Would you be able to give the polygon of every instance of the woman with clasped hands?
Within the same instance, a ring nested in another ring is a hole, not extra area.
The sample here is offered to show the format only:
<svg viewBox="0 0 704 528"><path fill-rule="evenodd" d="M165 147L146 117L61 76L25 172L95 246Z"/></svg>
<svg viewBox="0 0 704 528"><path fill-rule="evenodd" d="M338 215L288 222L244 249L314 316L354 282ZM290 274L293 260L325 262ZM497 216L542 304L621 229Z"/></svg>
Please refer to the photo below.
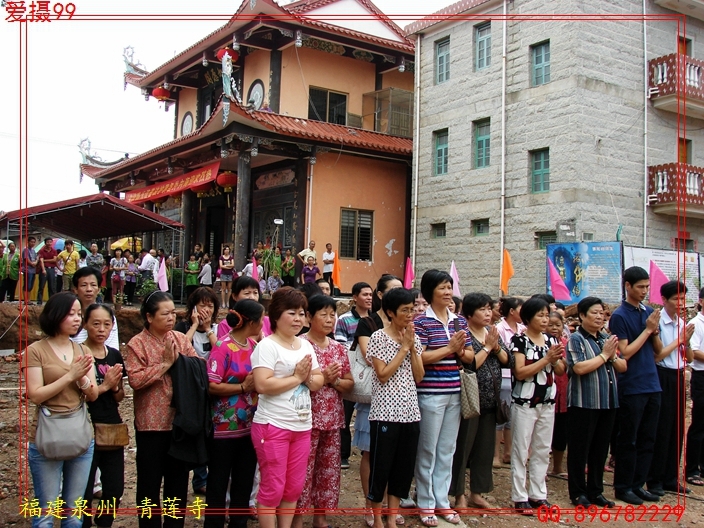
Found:
<svg viewBox="0 0 704 528"><path fill-rule="evenodd" d="M325 382L310 342L296 337L306 321L307 300L303 293L285 286L273 294L269 308L269 314L272 334L261 341L254 350L251 359L255 390L260 395L251 430L251 436L260 466L261 482L257 497L259 521L261 528L291 528L296 505L303 489L311 446L312 410L310 392L320 390Z"/></svg>
<svg viewBox="0 0 704 528"><path fill-rule="evenodd" d="M189 469L186 463L169 455L172 425L176 410L171 405L173 386L169 370L180 354L187 356L197 356L187 335L172 330L176 319L175 307L170 294L156 290L147 296L141 307L141 314L144 321L144 330L129 341L123 358L130 385L134 391L134 402L137 482L136 489L136 506L151 505L154 511L151 517L139 516L139 528L161 527L160 502L160 491L163 479L163 498L171 500L176 499L175 506L181 509L177 516L182 518L165 517L163 527L184 527L184 510L187 504L188 481Z"/></svg>
<svg viewBox="0 0 704 528"><path fill-rule="evenodd" d="M563 346L545 333L549 320L549 305L544 299L533 297L525 302L521 310L521 317L526 327L524 335L514 335L512 339L512 351L514 355L512 406L513 439L511 456L512 498L518 513L530 516L534 510L542 506L551 507L547 500L546 477L554 423L554 407L556 392L554 374L564 374L566 367L563 357ZM530 475L528 488L525 477L530 452L530 462L528 467Z"/></svg>
<svg viewBox="0 0 704 528"><path fill-rule="evenodd" d="M568 386L568 486L570 498L575 506L587 507L593 504L603 507L614 507L614 503L603 496L603 473L613 427L619 405L618 396L617 373L626 372L627 361L621 358L618 349L618 336L610 336L602 331L604 323L604 306L601 300L595 297L586 297L578 303L578 314L581 322L579 328L569 338L566 358L570 375ZM585 464L588 470L585 476Z"/></svg>
<svg viewBox="0 0 704 528"><path fill-rule="evenodd" d="M44 405L51 411L66 412L81 406L83 397L88 401L94 401L98 396L98 389L93 368L93 357L90 352L69 340L70 336L77 333L81 325L81 305L74 293L64 292L52 296L46 304L39 318L40 327L47 337L30 345L27 350L26 376L28 397L38 407L30 430L28 458L35 496L44 510L50 501L56 501L59 496L65 501L66 508L73 508L82 497L88 480L94 448L92 439L86 452L70 460L49 460L40 453L35 444L39 407ZM47 515L32 518L32 528L53 526L54 517ZM63 527L80 528L83 520L75 516L69 516L62 521Z"/></svg>

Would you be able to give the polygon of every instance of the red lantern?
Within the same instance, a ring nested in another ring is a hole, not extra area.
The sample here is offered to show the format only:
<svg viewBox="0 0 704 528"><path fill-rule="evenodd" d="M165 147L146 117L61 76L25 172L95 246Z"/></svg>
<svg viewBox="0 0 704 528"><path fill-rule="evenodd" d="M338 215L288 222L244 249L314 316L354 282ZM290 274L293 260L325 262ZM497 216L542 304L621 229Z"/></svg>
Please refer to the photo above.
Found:
<svg viewBox="0 0 704 528"><path fill-rule="evenodd" d="M156 87L152 92L152 96L159 100L159 101L163 101L167 100L171 98L171 91L162 87Z"/></svg>
<svg viewBox="0 0 704 528"><path fill-rule="evenodd" d="M217 52L216 56L219 61L222 61L223 58L226 53L230 55L232 62L236 62L239 57L239 53L227 47L222 49L221 49Z"/></svg>
<svg viewBox="0 0 704 528"><path fill-rule="evenodd" d="M199 198L201 198L205 195L211 190L211 186L210 182L192 187L191 190L196 193Z"/></svg>
<svg viewBox="0 0 704 528"><path fill-rule="evenodd" d="M230 171L224 171L218 175L216 181L219 186L224 188L224 192L230 193L237 184L237 174Z"/></svg>

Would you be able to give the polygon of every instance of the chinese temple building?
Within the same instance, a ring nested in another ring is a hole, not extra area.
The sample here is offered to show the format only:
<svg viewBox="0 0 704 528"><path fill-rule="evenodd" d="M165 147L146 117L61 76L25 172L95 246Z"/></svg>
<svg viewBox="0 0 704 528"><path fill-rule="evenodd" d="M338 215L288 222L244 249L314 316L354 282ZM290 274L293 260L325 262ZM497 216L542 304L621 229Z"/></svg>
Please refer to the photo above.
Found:
<svg viewBox="0 0 704 528"><path fill-rule="evenodd" d="M331 243L339 259L343 292L349 292L356 281L374 282L384 272L401 275L409 246L410 193L413 125L414 43L369 0L304 0L281 6L272 0L244 0L228 23L150 72L130 63L124 77L126 85L138 88L152 105L155 98L175 111L174 139L154 149L111 164L96 164L84 157L81 174L94 179L99 189L156 212L186 226L181 248L176 239L153 239L152 245L168 248L183 259L196 243L217 259L224 244L232 246L237 270L241 270L258 241L299 252L315 239L320 260L325 244Z"/></svg>

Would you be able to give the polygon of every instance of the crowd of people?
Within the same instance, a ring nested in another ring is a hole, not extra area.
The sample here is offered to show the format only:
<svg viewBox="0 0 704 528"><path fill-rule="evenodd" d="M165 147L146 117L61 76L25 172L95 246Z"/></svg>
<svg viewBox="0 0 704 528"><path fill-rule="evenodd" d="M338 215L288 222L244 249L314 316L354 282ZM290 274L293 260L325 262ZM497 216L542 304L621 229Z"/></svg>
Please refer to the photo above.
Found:
<svg viewBox="0 0 704 528"><path fill-rule="evenodd" d="M85 400L94 423L120 424L119 404L124 396L123 375L134 392L137 508L171 503L182 516L163 516L163 526L183 526L190 471L194 493L205 495L205 527L244 527L253 513L263 528L301 528L304 514L313 513L313 528L326 528L340 501L340 472L348 468L352 445L361 451L360 474L365 521L370 528L394 528L405 523L401 507L413 507L424 527L438 526L439 518L456 525L466 508L490 509L486 495L493 490L493 466L510 462L512 507L523 516L548 507L547 473L567 476L570 500L577 506L613 507L615 503L604 495L603 471L613 469L615 498L632 505L659 501L666 491L688 492L686 484L703 485L701 451L704 434L704 380L704 316L686 324L681 315L686 287L675 280L662 286L663 310L644 306L650 277L641 267L628 268L622 277L626 298L607 321L605 304L596 297L586 297L577 304L578 324L569 328L561 308L549 294L495 300L479 291L453 298L453 279L444 270L425 271L418 290L406 290L397 276L381 275L375 287L363 282L352 286L352 309L338 317L331 283L321 276L296 288L279 285L264 310L261 283L247 274L228 276L229 247L218 260L227 296L218 296L208 284L190 285L185 320L179 323L171 294L157 290L145 297L140 310L145 326L119 354L115 316L107 305L96 303L102 274L90 265L71 274L73 290L51 296L39 319L45 338L29 346L26 368L28 396L41 413L74 411ZM95 472L99 470L103 499L118 505L124 490L124 445L106 451L93 443L77 457L54 461L40 451L32 428L29 455L35 494L43 509L60 494L69 506L83 498L96 516L62 524L112 526L113 516L99 514L93 495ZM679 480L684 427L684 367L692 364L692 422L687 435L686 483ZM463 416L464 373L475 375L478 407L473 416ZM162 526L160 509L138 519L140 527ZM196 253L189 259L191 274L200 276L208 262ZM297 257L304 263L317 262L313 243ZM33 526L50 525L52 519L34 518ZM219 322L220 307L227 308L226 318ZM615 467L606 464L610 450ZM283 275L289 251L281 261ZM354 436L348 432L354 417Z"/></svg>

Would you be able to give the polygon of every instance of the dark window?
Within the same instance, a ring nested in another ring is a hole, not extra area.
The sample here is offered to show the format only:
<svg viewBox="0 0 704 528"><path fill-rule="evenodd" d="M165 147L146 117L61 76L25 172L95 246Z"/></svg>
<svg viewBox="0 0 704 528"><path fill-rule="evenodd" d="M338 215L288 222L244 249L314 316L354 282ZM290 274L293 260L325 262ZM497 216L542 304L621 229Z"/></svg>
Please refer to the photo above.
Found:
<svg viewBox="0 0 704 528"><path fill-rule="evenodd" d="M332 92L328 90L311 87L309 93L309 111L308 118L312 120L323 121L343 125L347 125L347 95L342 93Z"/></svg>
<svg viewBox="0 0 704 528"><path fill-rule="evenodd" d="M340 257L359 260L372 260L373 212L350 209L341 209L340 232Z"/></svg>

